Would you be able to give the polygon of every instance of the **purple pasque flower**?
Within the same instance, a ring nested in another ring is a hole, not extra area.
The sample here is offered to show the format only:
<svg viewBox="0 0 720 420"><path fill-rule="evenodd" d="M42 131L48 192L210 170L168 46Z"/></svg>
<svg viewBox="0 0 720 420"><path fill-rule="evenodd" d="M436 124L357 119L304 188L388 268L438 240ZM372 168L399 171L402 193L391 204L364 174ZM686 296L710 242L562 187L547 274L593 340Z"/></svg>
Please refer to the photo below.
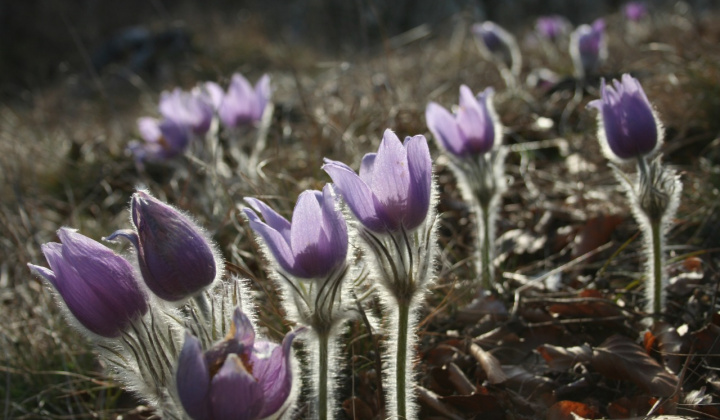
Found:
<svg viewBox="0 0 720 420"><path fill-rule="evenodd" d="M218 111L221 122L227 127L234 128L243 125L250 125L260 121L271 96L270 78L267 74L263 75L253 88L245 77L239 73L233 75L229 88L222 101Z"/></svg>
<svg viewBox="0 0 720 420"><path fill-rule="evenodd" d="M132 320L145 314L148 309L147 297L136 281L132 264L103 245L69 228L61 228L58 233L61 243L50 242L42 245L42 250L50 266L50 269L28 263L29 268L49 281L61 296L73 316L88 330L103 337L112 338L119 336Z"/></svg>
<svg viewBox="0 0 720 420"><path fill-rule="evenodd" d="M244 211L250 222L252 229L262 237L278 263L289 274L302 278L324 278L345 262L348 248L348 236L346 223L341 212L336 206L331 187L328 183L321 191L306 191L300 194L294 210L291 223L261 201L253 198L244 199L254 209L246 208ZM261 221L256 212L262 215L265 221Z"/></svg>
<svg viewBox="0 0 720 420"><path fill-rule="evenodd" d="M495 90L487 87L477 98L466 85L461 85L459 107L454 117L448 110L436 103L430 102L426 109L426 119L428 127L441 147L456 157L474 156L484 154L493 149L496 139L500 137L500 124L491 101Z"/></svg>
<svg viewBox="0 0 720 420"><path fill-rule="evenodd" d="M568 32L570 28L570 24L567 19L559 15L548 15L539 17L536 21L536 32L542 37L554 41Z"/></svg>
<svg viewBox="0 0 720 420"><path fill-rule="evenodd" d="M209 130L214 113L214 109L210 95L203 94L202 91L195 89L189 92L177 88L170 92L166 91L161 93L159 104L159 112L167 119L172 120L187 127L196 135L204 135Z"/></svg>
<svg viewBox="0 0 720 420"><path fill-rule="evenodd" d="M106 240L113 240L118 237L125 237L136 247L139 267L145 283L154 294L167 301L177 301L190 297L212 284L218 272L217 261L212 245L200 227L187 216L173 207L153 197L145 191L137 191L133 196L131 202L131 217L136 230L119 230L110 235Z"/></svg>
<svg viewBox="0 0 720 420"><path fill-rule="evenodd" d="M195 420L251 420L278 416L291 405L291 396L295 380L292 365L292 342L300 330L296 330L286 335L281 345L266 341L256 341L255 333L249 318L237 308L233 315L233 325L227 337L205 352L202 351L200 341L191 335L186 335L185 342L179 357L176 376L177 391L183 407L189 416Z"/></svg>
<svg viewBox="0 0 720 420"><path fill-rule="evenodd" d="M471 31L475 36L481 39L486 48L492 53L497 53L503 51L504 48L507 48L507 40L510 34L501 27L493 22L489 21L486 21L481 23L477 23L472 26Z"/></svg>
<svg viewBox="0 0 720 420"><path fill-rule="evenodd" d="M186 127L169 119L165 119L161 121L154 118L146 117L138 119L137 123L139 132L144 142L131 142L128 147L138 161L162 161L171 159L178 155L183 154L189 143L189 133Z"/></svg>
<svg viewBox="0 0 720 420"><path fill-rule="evenodd" d="M631 21L638 22L647 16L648 12L647 10L647 6L644 2L636 1L632 1L627 3L623 6L623 11L626 18Z"/></svg>
<svg viewBox="0 0 720 420"><path fill-rule="evenodd" d="M587 106L599 110L599 136L604 149L609 158L623 160L637 158L650 154L656 150L661 143L662 131L651 105L638 80L627 74L623 74L621 80L613 80L612 85L608 86L603 79L601 87L601 99L591 101Z"/></svg>
<svg viewBox="0 0 720 420"><path fill-rule="evenodd" d="M577 72L583 76L595 73L606 57L607 52L606 47L605 20L601 18L594 21L592 25L580 25L573 33L571 37L570 52Z"/></svg>
<svg viewBox="0 0 720 420"><path fill-rule="evenodd" d="M326 159L322 168L327 172L352 212L361 224L371 231L382 233L398 231L402 229L412 230L421 225L427 217L431 199L432 163L426 139L421 135L406 138L403 144L393 131L386 129L377 153L366 154L362 161L359 175L343 163Z"/></svg>

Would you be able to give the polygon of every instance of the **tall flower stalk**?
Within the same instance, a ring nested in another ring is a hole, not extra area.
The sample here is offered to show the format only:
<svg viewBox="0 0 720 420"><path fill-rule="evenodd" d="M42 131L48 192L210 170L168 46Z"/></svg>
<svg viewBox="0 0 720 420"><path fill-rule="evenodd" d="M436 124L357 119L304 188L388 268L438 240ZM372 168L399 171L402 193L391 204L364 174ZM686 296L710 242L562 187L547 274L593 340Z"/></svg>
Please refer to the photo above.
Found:
<svg viewBox="0 0 720 420"><path fill-rule="evenodd" d="M348 236L346 223L333 195L332 188L328 183L321 191L305 191L299 197L290 222L261 201L253 198L246 198L246 202L252 207L244 210L252 228L262 239L274 264L274 278L284 292L283 304L289 318L296 323L310 327L308 343L313 363L309 374L316 399L314 410L317 418L323 420L334 417L333 413L337 405L335 399L335 379L340 367L337 351L339 334L342 323L348 318L346 279L350 270L347 262ZM263 217L264 223L257 214Z"/></svg>
<svg viewBox="0 0 720 420"><path fill-rule="evenodd" d="M381 286L378 291L385 308L390 314L386 329L388 353L386 359L387 368L384 378L386 382L388 413L392 418L409 419L417 418L412 368L418 311L428 287L434 276L434 259L436 252L436 229L435 192L433 187L432 164L426 139L421 135L406 138L403 144L391 130L386 130L377 153L368 154L363 158L359 174L343 163L326 159L323 168L330 176L355 218L355 225L366 259L374 270L374 277Z"/></svg>
<svg viewBox="0 0 720 420"><path fill-rule="evenodd" d="M637 172L633 180L631 175L625 174L618 166L612 165L616 176L625 189L634 215L642 230L645 244L646 261L646 309L650 314L657 315L663 311L665 304L667 278L664 270L665 262L665 237L679 205L679 198L682 186L679 177L673 169L663 166L660 155L651 160L649 158L662 144L663 130L657 117L639 82L628 74L624 74L620 81L614 80L610 87L603 80L601 88L602 98L591 102L587 106L597 109L599 125L598 136L605 155L612 161L620 164L630 161L637 161Z"/></svg>
<svg viewBox="0 0 720 420"><path fill-rule="evenodd" d="M494 258L495 224L501 196L505 189L504 172L505 150L501 147L502 127L492 104L493 91L490 87L476 97L468 87L464 85L460 87L459 107L455 115L434 102L429 103L426 109L426 117L427 125L441 149L445 151L450 159L452 169L457 179L463 198L470 204L478 219L477 224L476 263L482 289L488 291L495 288L493 262Z"/></svg>

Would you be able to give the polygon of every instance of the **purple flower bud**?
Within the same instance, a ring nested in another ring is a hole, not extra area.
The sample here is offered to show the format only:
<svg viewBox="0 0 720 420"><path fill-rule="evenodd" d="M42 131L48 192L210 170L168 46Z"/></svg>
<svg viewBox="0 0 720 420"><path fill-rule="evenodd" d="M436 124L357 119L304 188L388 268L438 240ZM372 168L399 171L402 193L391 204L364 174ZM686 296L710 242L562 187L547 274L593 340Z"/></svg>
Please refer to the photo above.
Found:
<svg viewBox="0 0 720 420"><path fill-rule="evenodd" d="M265 109L270 99L271 92L270 83L270 79L268 75L263 75L253 88L245 77L238 73L235 73L232 78L231 83L227 91L219 108L219 115L220 119L225 126L233 128L243 125L248 125L253 124L261 120Z"/></svg>
<svg viewBox="0 0 720 420"><path fill-rule="evenodd" d="M336 207L329 183L321 191L305 191L299 197L290 223L263 202L253 198L245 199L256 211L248 208L244 210L254 231L262 236L269 249L283 270L292 275L302 278L324 278L345 262L348 248L347 226L341 212ZM259 212L265 220L265 224L260 220L255 211Z"/></svg>
<svg viewBox="0 0 720 420"><path fill-rule="evenodd" d="M189 143L189 136L188 129L172 120L166 119L162 121L148 117L144 117L137 120L139 132L145 143L135 142L131 142L129 146L130 150L138 161L162 161L170 159L184 152Z"/></svg>
<svg viewBox="0 0 720 420"><path fill-rule="evenodd" d="M147 297L136 281L131 264L108 248L99 243L68 228L61 228L58 232L61 243L47 243L41 247L51 269L29 264L29 268L49 281L58 292L75 318L88 330L98 335L109 338L117 337L133 319L140 317L148 310Z"/></svg>
<svg viewBox="0 0 720 420"><path fill-rule="evenodd" d="M161 94L159 105L160 112L165 118L176 122L187 127L194 133L198 135L203 135L209 130L212 120L214 112L210 97L202 94L200 90L194 90L190 92L186 92L176 87L171 93L166 91Z"/></svg>
<svg viewBox="0 0 720 420"><path fill-rule="evenodd" d="M143 191L138 191L133 196L131 203L132 220L136 230L120 230L109 236L106 240L112 240L119 236L130 240L137 249L138 262L145 283L154 294L167 301L178 301L191 296L208 286L214 281L217 273L217 261L211 244L199 226L181 212L155 198Z"/></svg>
<svg viewBox="0 0 720 420"><path fill-rule="evenodd" d="M621 160L633 159L650 154L655 151L661 142L662 131L654 114L652 107L639 82L628 74L623 74L621 81L613 80L612 86L607 86L603 79L601 89L601 99L591 101L587 106L597 109L599 113L599 136L607 156L612 159L614 156Z"/></svg>
<svg viewBox="0 0 720 420"><path fill-rule="evenodd" d="M632 21L637 22L641 20L646 17L648 13L646 3L637 1L631 1L633 2L626 3L623 7L624 14L627 19Z"/></svg>
<svg viewBox="0 0 720 420"><path fill-rule="evenodd" d="M484 22L475 24L471 27L471 31L475 37L481 41L485 49L492 55L497 57L504 62L510 67L512 64L512 50L517 48L517 44L513 35L500 26L489 20Z"/></svg>
<svg viewBox="0 0 720 420"><path fill-rule="evenodd" d="M460 90L460 101L458 110L455 116L438 104L433 102L429 103L426 109L426 118L428 127L441 147L456 157L463 157L479 155L489 152L494 147L496 138L500 140L501 132L500 124L492 104L493 88L488 88L476 98L467 85L461 85Z"/></svg>
<svg viewBox="0 0 720 420"><path fill-rule="evenodd" d="M603 19L598 19L593 22L592 26L585 24L578 27L571 36L570 51L578 75L583 77L587 75L594 74L605 59L607 54L606 48L605 31L605 23Z"/></svg>
<svg viewBox="0 0 720 420"><path fill-rule="evenodd" d="M188 334L179 358L176 379L178 394L185 411L193 420L251 420L280 415L290 406L294 380L291 359L292 354L291 345L299 330L287 334L281 345L265 341L255 341L255 333L249 319L237 308L233 316L233 327L226 339L203 353L198 339Z"/></svg>
<svg viewBox="0 0 720 420"><path fill-rule="evenodd" d="M425 221L429 210L432 178L432 163L426 139L421 135L406 138L403 144L389 128L385 133L377 153L364 155L359 174L343 163L326 159L323 168L333 180L343 198L355 216L366 228L376 232L394 232L403 228L410 230L417 228Z"/></svg>
<svg viewBox="0 0 720 420"><path fill-rule="evenodd" d="M536 22L536 32L542 37L554 41L569 31L570 27L568 20L561 16L557 15L540 16Z"/></svg>

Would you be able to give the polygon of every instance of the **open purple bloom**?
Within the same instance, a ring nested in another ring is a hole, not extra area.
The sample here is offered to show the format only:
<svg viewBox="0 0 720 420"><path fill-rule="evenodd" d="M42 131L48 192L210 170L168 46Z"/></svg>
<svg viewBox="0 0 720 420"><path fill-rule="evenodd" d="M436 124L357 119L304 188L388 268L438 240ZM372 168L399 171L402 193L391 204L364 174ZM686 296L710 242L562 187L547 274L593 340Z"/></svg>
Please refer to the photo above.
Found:
<svg viewBox="0 0 720 420"><path fill-rule="evenodd" d="M428 213L431 195L432 163L426 139L421 135L406 138L403 144L389 128L385 132L377 153L367 154L363 157L359 175L343 163L326 159L323 168L330 176L354 215L366 228L376 232L391 232L403 229L411 230L423 224Z"/></svg>
<svg viewBox="0 0 720 420"><path fill-rule="evenodd" d="M661 133L650 103L639 82L628 74L623 74L621 81L613 80L611 87L606 85L603 79L601 89L601 99L591 101L587 106L599 110L600 136L614 156L622 160L637 158L651 153L659 146Z"/></svg>
<svg viewBox="0 0 720 420"><path fill-rule="evenodd" d="M165 118L176 122L187 127L194 133L198 135L203 135L209 130L214 113L214 109L210 95L205 95L199 90L195 90L187 92L177 88L170 92L165 91L161 95L159 105L160 112Z"/></svg>
<svg viewBox="0 0 720 420"><path fill-rule="evenodd" d="M49 281L58 292L75 318L88 330L103 337L111 338L119 336L132 320L143 315L148 310L147 297L138 284L134 276L133 268L129 262L103 245L68 228L61 228L58 232L61 243L52 242L43 245L42 250L51 268L28 264L29 268Z"/></svg>
<svg viewBox="0 0 720 420"><path fill-rule="evenodd" d="M137 123L139 132L144 142L132 142L128 145L130 150L138 161L162 161L174 158L174 157L183 153L189 144L189 136L188 129L184 126L172 120L167 119L160 121L154 118L146 117L138 119Z"/></svg>
<svg viewBox="0 0 720 420"><path fill-rule="evenodd" d="M501 135L498 131L499 123L492 104L493 88L488 88L476 98L468 86L462 85L460 89L460 98L458 111L454 116L445 108L434 102L429 103L426 109L426 119L428 127L441 147L453 155L460 157L479 155L489 152L493 148L495 141Z"/></svg>
<svg viewBox="0 0 720 420"><path fill-rule="evenodd" d="M536 32L542 37L554 41L569 31L570 23L564 17L557 15L540 16L536 22Z"/></svg>
<svg viewBox="0 0 720 420"><path fill-rule="evenodd" d="M578 27L573 33L571 39L570 52L578 72L582 72L582 75L587 75L595 73L605 58L606 53L605 26L605 21L602 19L598 19L593 22L592 26L585 24Z"/></svg>
<svg viewBox="0 0 720 420"><path fill-rule="evenodd" d="M647 16L647 5L643 2L637 1L633 1L625 4L623 7L624 14L627 19L632 21L637 22L641 20Z"/></svg>
<svg viewBox="0 0 720 420"><path fill-rule="evenodd" d="M271 92L270 83L270 79L268 75L264 75L259 79L254 88L250 84L243 75L237 73L233 75L229 88L222 101L219 108L219 116L222 123L227 127L233 128L243 125L251 125L261 120L265 109L270 99Z"/></svg>
<svg viewBox="0 0 720 420"><path fill-rule="evenodd" d="M199 339L187 334L178 362L176 377L177 390L182 404L188 415L195 420L247 420L260 419L279 414L289 406L294 380L291 359L292 354L291 345L298 332L297 330L286 335L281 345L265 341L256 341L252 325L247 317L237 308L233 316L233 327L226 338L205 352L202 351Z"/></svg>
<svg viewBox="0 0 720 420"><path fill-rule="evenodd" d="M294 210L291 223L277 213L263 202L253 198L245 199L255 210L248 208L244 210L254 231L263 237L266 244L281 267L290 274L302 278L322 278L328 275L345 261L348 248L347 226L341 212L336 207L329 183L321 191L306 191L300 194ZM265 221L261 221L256 212L262 215Z"/></svg>
<svg viewBox="0 0 720 420"><path fill-rule="evenodd" d="M216 259L211 245L199 226L181 212L155 198L143 191L138 191L133 196L131 203L132 220L136 230L120 230L109 236L106 240L112 240L119 236L130 240L137 250L138 262L144 280L149 289L160 298L170 301L177 301L187 298L208 286L214 281L217 273Z"/></svg>

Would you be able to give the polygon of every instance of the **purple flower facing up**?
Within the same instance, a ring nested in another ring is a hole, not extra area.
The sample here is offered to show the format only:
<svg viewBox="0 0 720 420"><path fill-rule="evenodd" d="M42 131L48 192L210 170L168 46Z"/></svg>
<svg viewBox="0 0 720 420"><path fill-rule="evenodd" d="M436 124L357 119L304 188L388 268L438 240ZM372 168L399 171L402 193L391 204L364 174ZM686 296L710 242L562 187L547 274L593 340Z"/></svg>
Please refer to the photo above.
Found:
<svg viewBox="0 0 720 420"><path fill-rule="evenodd" d="M167 301L177 301L190 297L213 283L218 270L216 258L212 246L199 226L181 212L155 198L143 191L138 191L133 196L131 203L132 222L137 230L120 230L109 236L106 240L112 240L119 236L130 240L137 250L138 263L145 283L154 294Z"/></svg>
<svg viewBox="0 0 720 420"><path fill-rule="evenodd" d="M661 142L662 131L654 114L652 107L639 82L628 74L623 74L621 81L613 80L612 85L608 86L603 79L601 90L602 98L591 102L587 106L599 110L599 136L606 154L610 158L616 160L625 160L642 157L650 154L655 151Z"/></svg>
<svg viewBox="0 0 720 420"><path fill-rule="evenodd" d="M30 264L29 268L50 282L63 299L72 315L88 330L103 337L112 338L119 336L132 320L141 316L148 311L147 297L138 284L134 276L133 268L129 262L101 244L68 228L61 228L58 232L61 243L47 243L41 247L51 269Z"/></svg>
<svg viewBox="0 0 720 420"><path fill-rule="evenodd" d="M566 34L570 28L570 23L564 17L557 15L540 16L536 22L536 32L543 38L553 41L557 40L561 36Z"/></svg>
<svg viewBox="0 0 720 420"><path fill-rule="evenodd" d="M635 1L627 3L623 6L623 11L626 18L631 21L638 22L647 16L648 13L646 4L644 2Z"/></svg>
<svg viewBox="0 0 720 420"><path fill-rule="evenodd" d="M160 112L165 118L176 122L189 128L194 134L203 135L209 130L214 113L214 109L209 95L203 95L200 90L195 90L187 92L177 88L170 92L166 91L161 94L159 105Z"/></svg>
<svg viewBox="0 0 720 420"><path fill-rule="evenodd" d="M172 120L166 119L161 121L154 118L146 117L138 119L137 123L139 132L144 142L131 142L128 147L138 161L142 162L147 161L163 161L171 159L185 152L189 142L189 133L186 127L179 124Z"/></svg>
<svg viewBox="0 0 720 420"><path fill-rule="evenodd" d="M593 22L592 26L585 24L578 27L573 33L571 39L570 52L578 75L583 76L595 73L606 57L605 22L603 19L598 19Z"/></svg>
<svg viewBox="0 0 720 420"><path fill-rule="evenodd" d="M432 163L426 139L421 135L406 138L403 144L389 128L385 132L377 153L368 154L363 157L359 175L343 163L326 159L323 168L333 180L340 193L354 215L365 228L378 233L395 232L403 229L412 230L420 226L425 220L428 214L431 199L432 171Z"/></svg>
<svg viewBox="0 0 720 420"><path fill-rule="evenodd" d="M245 199L253 209L247 208L244 211L253 230L262 237L281 268L291 275L303 278L319 278L326 277L345 262L348 248L348 236L346 223L340 211L336 207L329 183L321 191L304 191L299 197L294 210L291 223L261 201L253 198ZM261 221L256 212L262 215L265 221Z"/></svg>
<svg viewBox="0 0 720 420"><path fill-rule="evenodd" d="M189 416L195 420L252 420L279 416L290 406L294 380L291 357L292 353L291 345L298 331L289 333L284 339L281 345L265 341L256 341L253 327L246 315L236 308L233 317L233 325L226 339L205 352L201 350L200 340L190 335L186 335L185 342L179 357L176 377L177 391L183 407Z"/></svg>
<svg viewBox="0 0 720 420"><path fill-rule="evenodd" d="M229 88L222 101L219 108L219 116L222 123L227 127L234 128L243 125L251 125L261 120L265 109L270 99L271 94L270 79L267 74L261 77L253 88L245 77L238 73L233 75Z"/></svg>
<svg viewBox="0 0 720 420"><path fill-rule="evenodd" d="M461 85L460 90L459 108L454 116L445 108L434 102L429 103L426 109L426 119L428 127L441 147L454 156L460 158L481 155L492 150L496 142L496 138L500 138L500 124L492 104L493 88L488 88L476 97L467 85Z"/></svg>

